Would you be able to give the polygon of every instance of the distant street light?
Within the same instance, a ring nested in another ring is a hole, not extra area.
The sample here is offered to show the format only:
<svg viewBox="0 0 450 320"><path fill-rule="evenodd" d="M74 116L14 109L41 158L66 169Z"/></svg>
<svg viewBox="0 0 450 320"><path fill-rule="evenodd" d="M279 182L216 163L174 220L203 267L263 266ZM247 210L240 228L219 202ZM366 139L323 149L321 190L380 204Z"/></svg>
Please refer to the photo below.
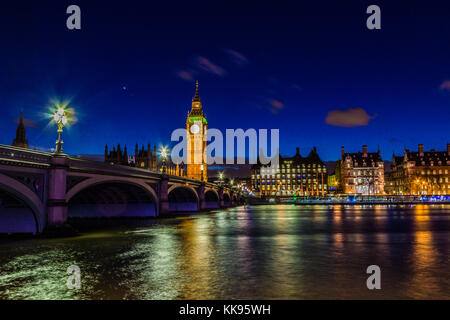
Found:
<svg viewBox="0 0 450 320"><path fill-rule="evenodd" d="M223 182L224 177L224 173L222 172L220 172L219 175L219 184L221 185Z"/></svg>
<svg viewBox="0 0 450 320"><path fill-rule="evenodd" d="M201 169L201 181L204 181L204 166L202 163L200 167Z"/></svg>
<svg viewBox="0 0 450 320"><path fill-rule="evenodd" d="M56 142L56 147L55 154L62 154L63 152L63 145L62 136L63 128L68 122L68 118L64 108L60 107L58 107L54 114L52 118L55 123L57 124L58 128L58 139Z"/></svg>
<svg viewBox="0 0 450 320"><path fill-rule="evenodd" d="M160 151L160 154L162 158L162 173L166 173L166 159L168 155L168 151L166 147L162 147Z"/></svg>

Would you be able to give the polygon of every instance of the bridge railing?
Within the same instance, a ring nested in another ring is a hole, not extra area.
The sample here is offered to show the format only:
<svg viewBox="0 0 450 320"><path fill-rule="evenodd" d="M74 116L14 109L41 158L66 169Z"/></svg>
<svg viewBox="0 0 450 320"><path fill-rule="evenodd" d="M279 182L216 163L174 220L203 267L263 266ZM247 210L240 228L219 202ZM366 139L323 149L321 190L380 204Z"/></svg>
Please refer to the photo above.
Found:
<svg viewBox="0 0 450 320"><path fill-rule="evenodd" d="M112 164L96 161L69 157L69 164L70 170L79 170L84 172L88 171L92 171L96 173L100 173L102 172L107 173L126 174L136 176L143 176L147 178L159 178L160 173L155 172L144 169L129 166Z"/></svg>
<svg viewBox="0 0 450 320"><path fill-rule="evenodd" d="M159 172L151 171L150 170L137 167L122 165L113 164L90 160L69 157L69 164L71 170L79 170L84 172L88 171L108 173L125 175L138 176L145 178L152 178L159 179L163 173ZM166 174L171 182L188 183L196 185L202 183L197 180L179 176Z"/></svg>
<svg viewBox="0 0 450 320"><path fill-rule="evenodd" d="M48 165L53 154L50 153L27 149L17 147L2 145L0 145L0 162L11 162L35 164Z"/></svg>

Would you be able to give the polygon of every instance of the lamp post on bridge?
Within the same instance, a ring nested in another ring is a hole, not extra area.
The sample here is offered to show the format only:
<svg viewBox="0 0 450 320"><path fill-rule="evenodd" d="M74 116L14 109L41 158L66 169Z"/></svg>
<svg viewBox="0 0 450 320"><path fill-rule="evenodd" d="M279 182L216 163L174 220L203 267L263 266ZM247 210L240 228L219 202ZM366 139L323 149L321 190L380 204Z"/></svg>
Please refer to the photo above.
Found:
<svg viewBox="0 0 450 320"><path fill-rule="evenodd" d="M166 160L168 152L166 147L162 147L160 153L160 154L162 158L162 173L166 174Z"/></svg>
<svg viewBox="0 0 450 320"><path fill-rule="evenodd" d="M58 128L57 133L58 131L58 140L56 141L56 145L55 154L62 154L63 152L63 145L62 136L63 128L68 122L68 117L64 108L62 107L58 107L54 114L53 115L52 120L57 124Z"/></svg>
<svg viewBox="0 0 450 320"><path fill-rule="evenodd" d="M219 175L219 185L222 186L223 184L224 177L224 173L222 172L220 172Z"/></svg>

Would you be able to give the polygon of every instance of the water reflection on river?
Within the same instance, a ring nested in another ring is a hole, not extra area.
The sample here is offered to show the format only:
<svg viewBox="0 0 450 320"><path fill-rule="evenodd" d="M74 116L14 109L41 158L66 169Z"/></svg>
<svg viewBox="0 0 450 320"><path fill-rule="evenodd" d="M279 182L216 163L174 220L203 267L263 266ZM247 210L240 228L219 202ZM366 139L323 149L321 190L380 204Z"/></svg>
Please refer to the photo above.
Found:
<svg viewBox="0 0 450 320"><path fill-rule="evenodd" d="M431 206L308 206L274 205L268 206L242 207L209 213L157 220L111 221L100 220L77 226L82 230L82 236L62 239L0 239L0 299L233 299L392 298L450 298L450 206L439 205ZM366 287L366 267L373 264L380 265L382 273L382 289L369 291ZM74 264L81 268L82 282L81 291L66 289L67 267Z"/></svg>

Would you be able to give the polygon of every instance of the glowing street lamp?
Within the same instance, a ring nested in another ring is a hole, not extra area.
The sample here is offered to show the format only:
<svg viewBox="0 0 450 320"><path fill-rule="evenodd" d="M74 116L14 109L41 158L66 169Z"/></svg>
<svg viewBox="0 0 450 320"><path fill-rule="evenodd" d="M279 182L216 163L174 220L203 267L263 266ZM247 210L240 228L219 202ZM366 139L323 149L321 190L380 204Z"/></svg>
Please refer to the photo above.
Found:
<svg viewBox="0 0 450 320"><path fill-rule="evenodd" d="M219 175L219 183L222 184L223 182L224 177L224 173L222 172L220 172Z"/></svg>
<svg viewBox="0 0 450 320"><path fill-rule="evenodd" d="M200 167L201 171L201 181L204 181L204 166L202 163Z"/></svg>
<svg viewBox="0 0 450 320"><path fill-rule="evenodd" d="M165 173L166 173L166 159L168 155L168 151L166 147L162 147L160 151L160 154L162 158L162 172Z"/></svg>
<svg viewBox="0 0 450 320"><path fill-rule="evenodd" d="M52 120L57 124L58 128L58 139L56 142L56 148L55 153L58 154L62 154L63 152L63 145L62 136L63 128L68 122L68 117L64 108L60 107L59 106L53 115Z"/></svg>

